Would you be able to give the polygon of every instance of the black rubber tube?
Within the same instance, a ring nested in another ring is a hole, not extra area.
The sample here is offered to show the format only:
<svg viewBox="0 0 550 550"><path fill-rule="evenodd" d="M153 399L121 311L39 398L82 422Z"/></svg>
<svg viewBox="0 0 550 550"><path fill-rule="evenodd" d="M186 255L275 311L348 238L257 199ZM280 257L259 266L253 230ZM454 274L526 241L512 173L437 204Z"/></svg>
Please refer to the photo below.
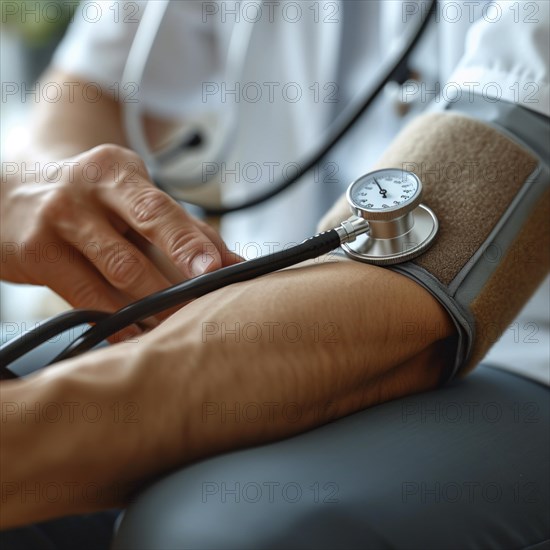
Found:
<svg viewBox="0 0 550 550"><path fill-rule="evenodd" d="M285 268L332 251L340 245L340 239L337 231L333 229L308 239L302 243L288 249L220 269L214 272L197 277L146 297L123 308L91 328L72 343L49 364L72 357L90 349L111 335L134 323L138 322L167 309L199 297L228 285L252 279L271 272Z"/></svg>
<svg viewBox="0 0 550 550"><path fill-rule="evenodd" d="M61 314L43 323L38 327L9 341L0 348L0 379L18 378L15 374L7 368L9 364L51 338L73 327L87 323L96 323L49 363L50 364L78 355L92 348L108 337L128 326L160 312L199 297L228 285L252 279L328 253L340 245L340 238L336 230L332 229L308 239L302 243L281 251L220 269L173 286L146 297L127 306L112 314L91 310L75 310Z"/></svg>
<svg viewBox="0 0 550 550"><path fill-rule="evenodd" d="M39 326L32 330L21 334L15 337L0 347L0 380L5 379L17 378L18 377L6 368L10 364L19 358L50 339L74 327L85 324L96 323L109 317L109 313L93 310L72 310L58 315L48 320L41 322Z"/></svg>
<svg viewBox="0 0 550 550"><path fill-rule="evenodd" d="M275 183L271 189L260 195L233 205L218 208L202 206L188 201L186 204L192 204L202 209L205 216L218 217L258 205L278 195L292 186L323 160L327 154L331 151L362 117L379 95L390 80L400 71L402 66L407 60L424 34L435 9L437 0L432 0L415 34L411 38L400 57L382 76L374 88L367 95L355 111L351 113L347 119L334 122L335 128L322 146L316 151L310 157L296 174L287 180L283 179Z"/></svg>

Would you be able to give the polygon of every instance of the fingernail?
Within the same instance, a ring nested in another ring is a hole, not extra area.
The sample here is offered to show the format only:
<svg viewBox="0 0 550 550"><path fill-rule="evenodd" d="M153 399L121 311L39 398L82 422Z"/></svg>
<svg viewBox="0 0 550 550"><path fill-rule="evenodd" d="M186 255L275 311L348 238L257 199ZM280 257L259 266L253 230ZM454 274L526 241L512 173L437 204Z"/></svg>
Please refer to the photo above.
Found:
<svg viewBox="0 0 550 550"><path fill-rule="evenodd" d="M214 262L214 258L212 256L204 254L198 254L193 260L191 266L191 270L192 274L196 277L201 275L205 273L208 269Z"/></svg>

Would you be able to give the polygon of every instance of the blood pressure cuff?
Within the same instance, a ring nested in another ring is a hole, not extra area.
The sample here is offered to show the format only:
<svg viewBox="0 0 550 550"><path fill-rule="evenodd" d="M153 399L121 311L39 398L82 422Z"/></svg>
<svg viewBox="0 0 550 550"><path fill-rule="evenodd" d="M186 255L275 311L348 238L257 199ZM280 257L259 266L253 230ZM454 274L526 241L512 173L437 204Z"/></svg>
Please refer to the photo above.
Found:
<svg viewBox="0 0 550 550"><path fill-rule="evenodd" d="M458 330L458 346L455 363L449 370L447 379L466 373L478 364L490 347L508 327L521 308L544 278L549 268L550 171L546 160L532 147L501 127L453 112L439 112L420 116L400 133L375 168L402 168L416 173L424 184L423 202L434 210L439 220L440 230L433 246L417 259L390 268L411 278L423 286L435 296L450 314ZM342 198L321 222L321 228L327 228L350 214ZM540 117L537 122L547 128L547 122ZM547 145L541 144L539 151L544 151Z"/></svg>

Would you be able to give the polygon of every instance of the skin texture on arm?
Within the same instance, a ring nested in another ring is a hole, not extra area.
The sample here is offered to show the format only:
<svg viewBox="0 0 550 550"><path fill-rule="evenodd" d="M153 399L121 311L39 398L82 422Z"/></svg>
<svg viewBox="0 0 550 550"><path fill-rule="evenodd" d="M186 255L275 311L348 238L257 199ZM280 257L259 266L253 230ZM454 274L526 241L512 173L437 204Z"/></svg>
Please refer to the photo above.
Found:
<svg viewBox="0 0 550 550"><path fill-rule="evenodd" d="M82 90L88 83L80 78L63 72L51 67L40 79L47 83L58 83L64 92L58 101L50 102L41 101L36 106L32 114L32 131L30 148L18 153L22 159L44 160L49 161L67 158L106 143L114 144L123 147L128 147L122 125L121 105L108 90L103 90L97 99L88 102L84 93L70 92L70 84L77 90ZM150 117L144 119L145 130L151 146L154 148L161 145L179 125L171 121Z"/></svg>
<svg viewBox="0 0 550 550"><path fill-rule="evenodd" d="M67 514L81 513L112 506L122 506L141 483L167 470L219 452L295 434L369 406L404 395L436 387L446 363L454 329L445 311L428 292L398 273L350 261L325 258L219 290L187 305L136 343L124 343L67 361L23 380L3 382L0 389L3 404L0 463L3 489L1 523L4 528ZM72 419L68 411L53 423L44 418L46 404L74 402ZM251 402L264 411L259 421L250 421L239 413L222 417L223 408L240 410ZM58 487L60 498L47 500L47 487ZM38 406L38 416L23 416L23 409ZM88 402L103 414L82 414ZM94 486L96 498L86 498L85 487Z"/></svg>

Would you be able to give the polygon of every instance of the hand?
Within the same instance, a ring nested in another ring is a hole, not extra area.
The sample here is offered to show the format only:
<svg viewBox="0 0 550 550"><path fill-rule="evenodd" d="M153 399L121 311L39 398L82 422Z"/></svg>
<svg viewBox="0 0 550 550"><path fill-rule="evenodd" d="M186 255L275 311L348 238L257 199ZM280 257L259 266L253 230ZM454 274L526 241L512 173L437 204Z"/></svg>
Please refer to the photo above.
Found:
<svg viewBox="0 0 550 550"><path fill-rule="evenodd" d="M39 181L27 173L26 182L21 170L4 178L2 204L2 278L13 282L47 285L75 307L113 311L135 300L173 284L177 278L184 280L238 261L237 257L229 251L218 234L206 224L190 216L173 200L150 181L144 163L134 152L115 145L102 145L65 161L40 166ZM157 257L162 256L173 272L169 275Z"/></svg>

